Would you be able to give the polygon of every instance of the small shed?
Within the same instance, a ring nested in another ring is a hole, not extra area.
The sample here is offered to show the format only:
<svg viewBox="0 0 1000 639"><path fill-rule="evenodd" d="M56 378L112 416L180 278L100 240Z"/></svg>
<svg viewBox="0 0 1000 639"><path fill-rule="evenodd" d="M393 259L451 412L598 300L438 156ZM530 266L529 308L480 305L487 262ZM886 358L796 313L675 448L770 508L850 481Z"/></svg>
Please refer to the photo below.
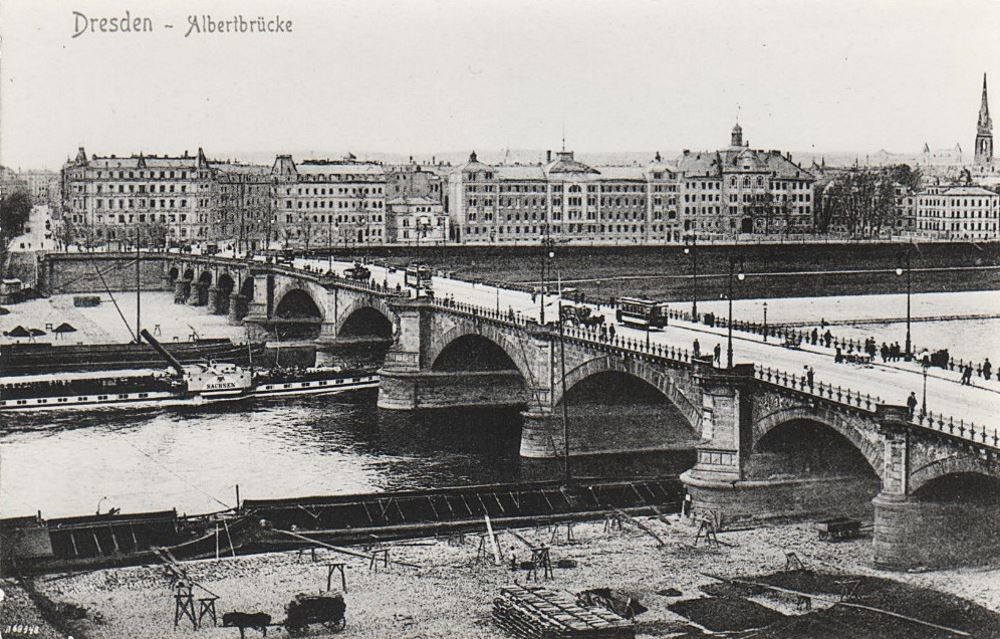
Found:
<svg viewBox="0 0 1000 639"><path fill-rule="evenodd" d="M22 291L23 287L23 282L19 279L4 279L0 281L0 304L14 304L21 301L23 295Z"/></svg>

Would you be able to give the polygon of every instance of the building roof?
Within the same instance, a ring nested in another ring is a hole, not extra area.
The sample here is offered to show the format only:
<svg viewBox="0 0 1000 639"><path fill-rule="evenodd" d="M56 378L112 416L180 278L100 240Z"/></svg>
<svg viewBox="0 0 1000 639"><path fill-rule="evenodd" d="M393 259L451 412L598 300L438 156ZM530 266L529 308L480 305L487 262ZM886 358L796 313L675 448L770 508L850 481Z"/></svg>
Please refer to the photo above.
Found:
<svg viewBox="0 0 1000 639"><path fill-rule="evenodd" d="M997 196L997 193L991 190L978 186L952 186L954 187L949 187L940 192L939 194L951 196Z"/></svg>
<svg viewBox="0 0 1000 639"><path fill-rule="evenodd" d="M558 151L556 159L544 166L547 174L572 173L595 174L601 174L598 170L574 159L573 151Z"/></svg>
<svg viewBox="0 0 1000 639"><path fill-rule="evenodd" d="M211 165L213 169L215 169L225 174L254 175L262 175L271 173L271 167L264 165L255 165L236 163L213 162Z"/></svg>
<svg viewBox="0 0 1000 639"><path fill-rule="evenodd" d="M723 173L742 172L766 172L777 178L788 179L814 179L813 175L776 150L757 150L746 147L728 147L720 151L694 152L685 151L677 160L677 172L690 177L720 177Z"/></svg>
<svg viewBox="0 0 1000 639"><path fill-rule="evenodd" d="M646 167L638 166L601 166L598 171L600 174L600 180L628 180L641 181L645 182L647 179L647 171Z"/></svg>
<svg viewBox="0 0 1000 639"><path fill-rule="evenodd" d="M545 181L545 173L542 165L498 165L492 168L494 168L499 178L505 180L534 180Z"/></svg>

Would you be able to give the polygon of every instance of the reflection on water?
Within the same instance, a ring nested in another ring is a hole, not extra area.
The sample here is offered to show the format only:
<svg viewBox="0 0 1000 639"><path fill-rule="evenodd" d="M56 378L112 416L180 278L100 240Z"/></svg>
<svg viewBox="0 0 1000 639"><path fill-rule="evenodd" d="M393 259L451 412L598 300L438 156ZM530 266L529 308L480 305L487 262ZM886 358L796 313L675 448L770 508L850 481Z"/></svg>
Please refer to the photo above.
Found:
<svg viewBox="0 0 1000 639"><path fill-rule="evenodd" d="M243 498L269 498L551 478L562 476L562 460L527 460L519 457L520 417L516 410L468 409L413 413L377 410L373 391L320 398L299 399L195 410L5 415L0 436L0 516L28 515L40 509L44 516L82 514L117 506L124 512L175 507L182 512L209 512L234 505L236 484ZM578 476L637 476L681 472L693 463L692 452L573 458L571 471Z"/></svg>

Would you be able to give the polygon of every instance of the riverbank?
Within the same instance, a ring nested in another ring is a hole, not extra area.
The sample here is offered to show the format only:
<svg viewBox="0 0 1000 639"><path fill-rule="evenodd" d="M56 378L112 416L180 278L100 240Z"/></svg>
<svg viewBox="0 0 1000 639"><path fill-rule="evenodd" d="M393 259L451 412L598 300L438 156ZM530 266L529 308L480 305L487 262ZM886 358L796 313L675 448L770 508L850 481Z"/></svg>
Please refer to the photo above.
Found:
<svg viewBox="0 0 1000 639"><path fill-rule="evenodd" d="M9 331L19 324L28 329L37 328L46 333L29 341L34 343L79 344L125 343L133 340L136 320L136 298L134 292L115 292L114 297L118 309L107 291L92 294L101 298L101 304L93 307L76 307L71 294L58 295L5 306L10 313L0 317L0 330ZM237 342L247 342L247 331L241 326L230 326L226 316L209 314L208 308L174 304L172 293L157 291L144 291L141 300L141 320L144 327L165 344L197 338L227 338ZM51 329L64 322L69 323L77 331L63 334L53 333ZM11 338L0 334L0 343L29 343L28 339Z"/></svg>
<svg viewBox="0 0 1000 639"><path fill-rule="evenodd" d="M565 528L558 529L551 549L553 561L573 560L575 568L555 568L555 578L543 585L573 591L605 587L629 592L650 610L638 616L638 637L705 636L676 611L678 601L705 598L702 588L715 589L718 582L704 574L740 577L772 573L786 567L786 553L794 552L808 569L879 577L968 599L967 603L958 602L947 624L954 628L995 618L994 635L976 627L975 637L1000 636L1000 604L1000 567L961 569L921 574L884 573L871 568L872 551L870 538L833 543L819 542L810 524L779 526L719 534L720 547L695 546L695 529L673 516L668 523L653 519L642 520L665 544L626 522L623 531L606 531L603 521L574 525L572 541L567 541ZM505 637L491 622L492 601L501 587L526 580L525 572L484 564L477 558L479 539L471 535L462 543L444 540L415 541L391 546L390 559L418 565L419 569L398 565L371 571L367 561L321 550L316 562L292 552L184 563L191 577L220 597L216 605L219 616L228 611L266 612L277 622L284 618L284 605L300 592L319 594L326 590L327 562L347 562L347 635L362 638L407 637ZM66 577L38 578L37 588L54 601L86 607L87 620L70 622L77 638L114 639L121 637L160 636L209 638L237 636L237 630L207 627L195 632L189 622L173 629L174 600L162 566L106 570ZM868 637L902 629L907 637L924 637L919 626L890 617L878 618L884 625ZM747 599L776 611L781 620L801 613L793 603L755 595ZM531 556L526 547L509 533L500 533L500 544L506 555L513 546L519 561ZM552 531L529 529L518 534L535 544L552 542ZM921 619L922 610L898 611ZM268 636L287 636L284 630L273 628ZM326 636L315 626L309 636ZM922 614L942 616L938 611L926 610Z"/></svg>

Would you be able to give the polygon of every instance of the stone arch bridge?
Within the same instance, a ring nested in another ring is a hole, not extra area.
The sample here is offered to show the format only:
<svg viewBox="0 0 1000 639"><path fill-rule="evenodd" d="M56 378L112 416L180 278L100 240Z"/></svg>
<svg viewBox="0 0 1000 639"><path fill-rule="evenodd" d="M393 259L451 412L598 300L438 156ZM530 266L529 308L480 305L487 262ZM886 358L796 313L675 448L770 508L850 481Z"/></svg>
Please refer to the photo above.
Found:
<svg viewBox="0 0 1000 639"><path fill-rule="evenodd" d="M388 410L417 410L459 406L517 406L523 417L520 451L524 457L557 457L563 454L672 448L694 449L695 463L681 478L693 497L695 515L709 517L724 527L743 520L804 518L834 513L868 515L874 511L875 562L890 567L932 566L1000 555L1000 539L993 533L1000 522L1000 443L996 434L964 423L960 418L921 418L855 390L808 384L804 378L746 363L725 370L685 351L621 339L607 340L587 330L552 327L452 300L416 299L373 282L358 282L283 266L205 257L167 255L160 259L160 279L174 290L176 302L201 305L245 323L261 335L309 329L309 336L334 340L355 335L378 335L393 340L381 372L378 406Z"/></svg>

